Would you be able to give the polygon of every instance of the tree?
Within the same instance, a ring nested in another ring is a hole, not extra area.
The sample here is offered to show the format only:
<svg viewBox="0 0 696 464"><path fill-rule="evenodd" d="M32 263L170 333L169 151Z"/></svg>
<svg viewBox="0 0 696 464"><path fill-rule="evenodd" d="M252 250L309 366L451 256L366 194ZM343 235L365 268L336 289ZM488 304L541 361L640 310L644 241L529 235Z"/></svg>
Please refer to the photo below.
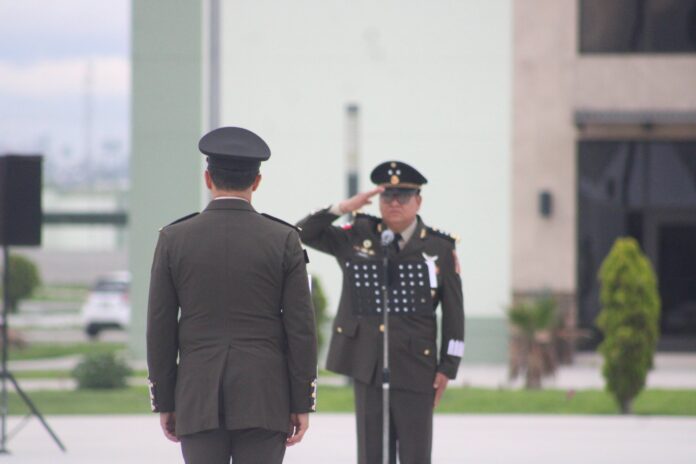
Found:
<svg viewBox="0 0 696 464"><path fill-rule="evenodd" d="M19 301L31 295L41 282L37 266L29 259L20 255L9 255L9 280L8 291L9 303L8 310L11 312L16 312Z"/></svg>
<svg viewBox="0 0 696 464"><path fill-rule="evenodd" d="M602 308L596 322L605 337L599 348L604 358L603 372L607 389L615 398L623 415L631 412L632 402L644 387L648 371L652 368L653 358L659 335L660 301L655 274L649 261L634 238L618 238L602 264L599 273L601 287L600 300Z"/></svg>

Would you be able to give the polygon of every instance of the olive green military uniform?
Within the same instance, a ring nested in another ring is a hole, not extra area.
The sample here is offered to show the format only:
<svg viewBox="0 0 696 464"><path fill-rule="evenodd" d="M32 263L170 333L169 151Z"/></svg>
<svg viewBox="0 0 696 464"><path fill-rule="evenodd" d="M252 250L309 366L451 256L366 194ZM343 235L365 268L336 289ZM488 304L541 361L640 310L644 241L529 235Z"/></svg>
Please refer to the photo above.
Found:
<svg viewBox="0 0 696 464"><path fill-rule="evenodd" d="M397 447L401 464L428 464L430 460L434 390L433 383L437 371L455 379L464 347L464 319L462 290L454 238L428 227L418 218L414 232L403 248L390 258L394 264L422 262L432 271L425 279L430 280L432 311L418 314L390 311L389 339L391 434L391 459L394 463ZM382 402L381 388L382 356L382 315L360 315L355 311L354 290L350 275L353 265L381 259L380 234L385 227L380 218L359 214L348 226L338 227L331 225L339 216L326 208L305 218L298 223L302 240L306 245L334 256L343 272L343 287L327 359L327 369L351 377L355 380L356 412L358 432L358 461L362 464L381 464ZM439 304L442 316L440 351L436 349L437 330L436 309Z"/></svg>
<svg viewBox="0 0 696 464"><path fill-rule="evenodd" d="M147 327L147 355L153 412L176 412L176 435L182 438L182 446L187 462L228 462L231 454L236 462L281 462L291 413L303 413L315 410L316 367L317 363L315 323L308 284L304 251L294 227L257 213L249 203L240 199L219 199L212 201L203 212L163 228L160 232L152 266ZM206 443L211 435L226 432L242 438L230 449L221 451ZM226 460L215 460L220 453L227 454Z"/></svg>

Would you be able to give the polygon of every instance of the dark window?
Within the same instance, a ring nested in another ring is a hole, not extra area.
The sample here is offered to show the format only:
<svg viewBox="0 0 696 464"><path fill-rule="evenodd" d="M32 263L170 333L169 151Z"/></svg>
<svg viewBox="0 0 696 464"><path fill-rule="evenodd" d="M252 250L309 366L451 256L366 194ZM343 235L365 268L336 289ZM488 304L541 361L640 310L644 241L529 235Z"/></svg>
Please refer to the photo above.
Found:
<svg viewBox="0 0 696 464"><path fill-rule="evenodd" d="M696 53L696 0L580 0L580 53Z"/></svg>
<svg viewBox="0 0 696 464"><path fill-rule="evenodd" d="M578 300L580 326L592 329L600 309L598 275L600 266L617 237L629 235L637 239L656 270L662 302L661 323L662 334L672 337L686 335L692 348L696 346L696 228L696 141L583 141L578 144L578 269Z"/></svg>

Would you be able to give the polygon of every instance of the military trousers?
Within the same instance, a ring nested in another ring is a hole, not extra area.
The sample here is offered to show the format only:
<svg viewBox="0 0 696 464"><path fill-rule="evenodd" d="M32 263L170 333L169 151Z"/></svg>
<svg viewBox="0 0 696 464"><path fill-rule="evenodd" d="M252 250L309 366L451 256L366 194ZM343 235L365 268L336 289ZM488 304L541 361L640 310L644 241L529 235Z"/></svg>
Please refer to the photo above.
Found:
<svg viewBox="0 0 696 464"><path fill-rule="evenodd" d="M397 452L400 464L431 464L434 389L431 394L395 389L390 389L390 463L396 464ZM354 380L355 405L357 426L358 464L382 464L382 387Z"/></svg>
<svg viewBox="0 0 696 464"><path fill-rule="evenodd" d="M278 464L282 463L286 449L285 442L287 435L286 433L258 428L233 430L220 428L182 436L180 437L182 453L186 464L229 464L232 458L232 464Z"/></svg>

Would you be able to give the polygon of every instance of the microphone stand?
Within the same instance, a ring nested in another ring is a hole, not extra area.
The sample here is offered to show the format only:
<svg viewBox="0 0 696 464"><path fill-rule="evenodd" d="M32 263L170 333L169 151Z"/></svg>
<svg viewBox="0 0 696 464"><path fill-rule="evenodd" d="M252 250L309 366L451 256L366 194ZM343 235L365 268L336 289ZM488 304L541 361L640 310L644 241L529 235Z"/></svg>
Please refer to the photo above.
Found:
<svg viewBox="0 0 696 464"><path fill-rule="evenodd" d="M388 310L389 306L388 301L389 296L388 292L389 264L389 247L394 239L394 235L386 233L391 231L383 232L381 243L383 255L382 261L383 273L382 295L383 337L383 361L382 384L383 413L382 418L383 422L382 441L382 464L389 464L390 438L390 386L389 353L389 321Z"/></svg>

